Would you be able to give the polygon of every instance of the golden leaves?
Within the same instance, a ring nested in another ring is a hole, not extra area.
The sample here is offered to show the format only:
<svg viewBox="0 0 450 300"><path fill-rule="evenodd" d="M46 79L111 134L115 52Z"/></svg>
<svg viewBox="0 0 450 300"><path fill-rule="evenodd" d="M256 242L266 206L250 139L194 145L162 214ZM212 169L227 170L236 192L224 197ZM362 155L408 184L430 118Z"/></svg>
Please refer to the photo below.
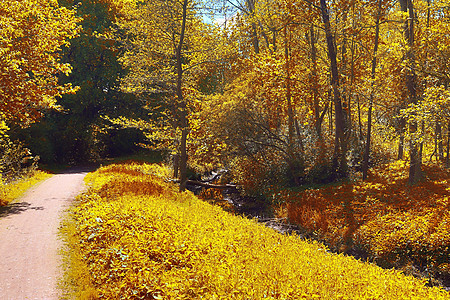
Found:
<svg viewBox="0 0 450 300"><path fill-rule="evenodd" d="M23 126L39 117L43 108L53 108L58 96L75 91L70 85L59 85L55 76L59 73L68 74L71 70L70 65L59 63L59 52L62 46L66 45L70 39L76 35L79 29L76 24L77 20L74 15L74 11L59 7L57 1L48 0L44 1L1 1L0 6L0 95L3 101L0 108L6 118L21 121Z"/></svg>

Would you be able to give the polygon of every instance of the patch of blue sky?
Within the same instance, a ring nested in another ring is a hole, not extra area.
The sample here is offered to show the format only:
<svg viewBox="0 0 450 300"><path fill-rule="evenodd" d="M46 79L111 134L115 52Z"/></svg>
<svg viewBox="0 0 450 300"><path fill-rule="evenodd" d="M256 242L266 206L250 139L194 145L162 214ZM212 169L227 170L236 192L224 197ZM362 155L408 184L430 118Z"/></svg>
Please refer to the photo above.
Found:
<svg viewBox="0 0 450 300"><path fill-rule="evenodd" d="M204 22L210 24L215 24L220 26L224 26L228 20L230 20L238 11L241 4L238 0L220 0L216 1L212 0L207 0L205 3L204 8L201 9L200 13L202 16Z"/></svg>

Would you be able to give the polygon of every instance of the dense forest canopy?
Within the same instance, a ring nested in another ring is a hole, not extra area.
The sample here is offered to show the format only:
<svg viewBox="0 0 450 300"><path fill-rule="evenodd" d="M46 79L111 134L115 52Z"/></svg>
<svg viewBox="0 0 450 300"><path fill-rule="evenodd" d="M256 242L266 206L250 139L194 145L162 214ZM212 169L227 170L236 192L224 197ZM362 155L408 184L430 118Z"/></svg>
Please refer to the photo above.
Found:
<svg viewBox="0 0 450 300"><path fill-rule="evenodd" d="M246 186L249 193L271 184L294 186L311 183L328 183L361 172L364 179L372 165L395 159L409 159L409 183L414 184L422 178L421 163L433 160L449 165L450 107L449 103L450 5L449 0L349 1L279 1L265 0L225 1L159 0L153 1L115 0L47 1L37 5L31 1L5 1L0 6L1 87L3 139L20 138L45 161L76 162L135 150L135 144L167 151L173 159L175 177L179 177L184 190L188 168L201 172L225 167L231 170L236 181Z"/></svg>

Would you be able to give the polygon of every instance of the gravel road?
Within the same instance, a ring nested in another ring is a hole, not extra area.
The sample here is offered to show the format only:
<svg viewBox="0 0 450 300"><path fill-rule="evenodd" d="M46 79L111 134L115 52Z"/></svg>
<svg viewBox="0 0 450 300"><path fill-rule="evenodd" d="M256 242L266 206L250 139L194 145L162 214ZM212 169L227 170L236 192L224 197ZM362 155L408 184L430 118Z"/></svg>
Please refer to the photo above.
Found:
<svg viewBox="0 0 450 300"><path fill-rule="evenodd" d="M73 172L75 173L60 174L54 176L28 191L24 196L9 206L0 208L0 299L4 300L37 299L59 299L57 283L62 273L60 266L59 248L63 245L58 238L58 230L64 210L70 205L70 201L84 189L83 179L87 172Z"/></svg>

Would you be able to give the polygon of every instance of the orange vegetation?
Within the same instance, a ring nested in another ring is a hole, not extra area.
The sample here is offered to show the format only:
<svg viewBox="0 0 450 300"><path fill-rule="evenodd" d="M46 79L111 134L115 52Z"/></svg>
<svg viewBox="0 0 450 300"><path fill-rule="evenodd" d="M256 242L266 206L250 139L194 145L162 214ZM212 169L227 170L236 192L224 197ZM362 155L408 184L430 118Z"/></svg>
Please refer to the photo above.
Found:
<svg viewBox="0 0 450 300"><path fill-rule="evenodd" d="M414 186L408 186L407 166L403 160L374 169L367 181L357 181L294 192L287 190L281 191L277 196L279 201L278 214L301 226L308 232L321 238L333 249L343 251L358 250L367 254L369 258L387 267L403 267L413 264L423 271L445 278L450 272L448 259L450 254L450 186L450 172L435 165L424 166L425 180Z"/></svg>

